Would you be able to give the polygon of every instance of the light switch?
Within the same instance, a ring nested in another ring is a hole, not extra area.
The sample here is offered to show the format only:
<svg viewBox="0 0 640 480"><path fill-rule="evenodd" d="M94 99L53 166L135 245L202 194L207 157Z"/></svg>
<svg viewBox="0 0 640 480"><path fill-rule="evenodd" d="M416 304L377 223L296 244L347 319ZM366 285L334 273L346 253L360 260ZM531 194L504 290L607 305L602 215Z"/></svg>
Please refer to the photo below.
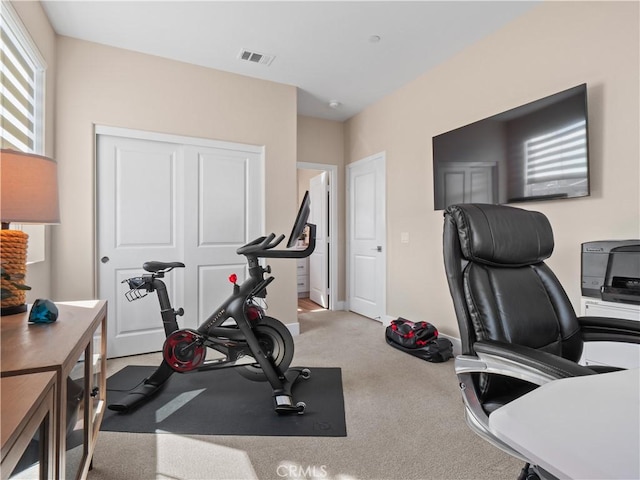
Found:
<svg viewBox="0 0 640 480"><path fill-rule="evenodd" d="M409 243L409 232L401 232L401 243L405 243L405 244Z"/></svg>

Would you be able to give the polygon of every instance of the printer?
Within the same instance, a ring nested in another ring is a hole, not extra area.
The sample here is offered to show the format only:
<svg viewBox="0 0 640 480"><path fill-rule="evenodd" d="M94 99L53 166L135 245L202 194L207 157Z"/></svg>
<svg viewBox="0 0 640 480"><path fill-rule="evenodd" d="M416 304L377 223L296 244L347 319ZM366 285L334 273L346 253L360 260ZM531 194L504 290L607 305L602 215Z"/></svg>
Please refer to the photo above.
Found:
<svg viewBox="0 0 640 480"><path fill-rule="evenodd" d="M582 295L601 299L607 301L640 304L640 240L607 240L582 243L581 264Z"/></svg>

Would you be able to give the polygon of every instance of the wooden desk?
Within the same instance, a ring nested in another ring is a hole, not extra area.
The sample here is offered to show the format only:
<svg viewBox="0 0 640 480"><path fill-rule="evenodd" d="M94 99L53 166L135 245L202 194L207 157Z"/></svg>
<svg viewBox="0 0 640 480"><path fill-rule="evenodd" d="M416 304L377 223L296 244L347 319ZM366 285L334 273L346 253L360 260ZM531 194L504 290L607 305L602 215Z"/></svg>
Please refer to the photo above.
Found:
<svg viewBox="0 0 640 480"><path fill-rule="evenodd" d="M58 320L51 324L28 325L28 312L2 317L0 321L0 369L2 378L42 372L52 372L56 373L55 398L55 439L54 478L83 478L87 475L103 413L106 394L106 300L78 302L56 302L59 312ZM67 445L67 406L74 396L78 397L77 414L77 422L69 426L77 435L80 445ZM99 334L99 345L94 345L94 334Z"/></svg>
<svg viewBox="0 0 640 480"><path fill-rule="evenodd" d="M54 416L56 374L52 372L44 372L1 378L0 381L2 414L0 418L1 448L1 479L5 480L11 475L34 436L38 433L41 444L39 463L39 479L44 480L52 478L53 474L55 415Z"/></svg>
<svg viewBox="0 0 640 480"><path fill-rule="evenodd" d="M489 426L491 431L530 461L558 478L577 479L640 479L640 369L555 380L546 384L496 410L489 416Z"/></svg>

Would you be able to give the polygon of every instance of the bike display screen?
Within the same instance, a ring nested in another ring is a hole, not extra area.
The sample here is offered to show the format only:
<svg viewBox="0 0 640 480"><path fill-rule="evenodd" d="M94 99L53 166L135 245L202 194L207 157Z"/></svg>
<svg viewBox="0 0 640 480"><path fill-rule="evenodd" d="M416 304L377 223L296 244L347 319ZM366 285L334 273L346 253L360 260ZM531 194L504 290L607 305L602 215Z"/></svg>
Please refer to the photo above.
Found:
<svg viewBox="0 0 640 480"><path fill-rule="evenodd" d="M297 214L296 219L294 224L288 241L287 248L291 248L296 245L297 240L302 234L307 222L310 212L310 202L309 193L310 192L306 191Z"/></svg>

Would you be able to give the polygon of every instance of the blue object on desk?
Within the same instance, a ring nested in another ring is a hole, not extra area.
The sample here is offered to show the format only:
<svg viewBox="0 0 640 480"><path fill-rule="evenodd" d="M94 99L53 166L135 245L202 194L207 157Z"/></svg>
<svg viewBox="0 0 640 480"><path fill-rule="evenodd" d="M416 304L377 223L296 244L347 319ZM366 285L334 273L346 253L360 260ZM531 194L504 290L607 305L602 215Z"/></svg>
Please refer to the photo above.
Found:
<svg viewBox="0 0 640 480"><path fill-rule="evenodd" d="M29 323L42 324L52 323L56 321L58 317L58 309L54 303L47 299L37 299L32 306L29 316Z"/></svg>

